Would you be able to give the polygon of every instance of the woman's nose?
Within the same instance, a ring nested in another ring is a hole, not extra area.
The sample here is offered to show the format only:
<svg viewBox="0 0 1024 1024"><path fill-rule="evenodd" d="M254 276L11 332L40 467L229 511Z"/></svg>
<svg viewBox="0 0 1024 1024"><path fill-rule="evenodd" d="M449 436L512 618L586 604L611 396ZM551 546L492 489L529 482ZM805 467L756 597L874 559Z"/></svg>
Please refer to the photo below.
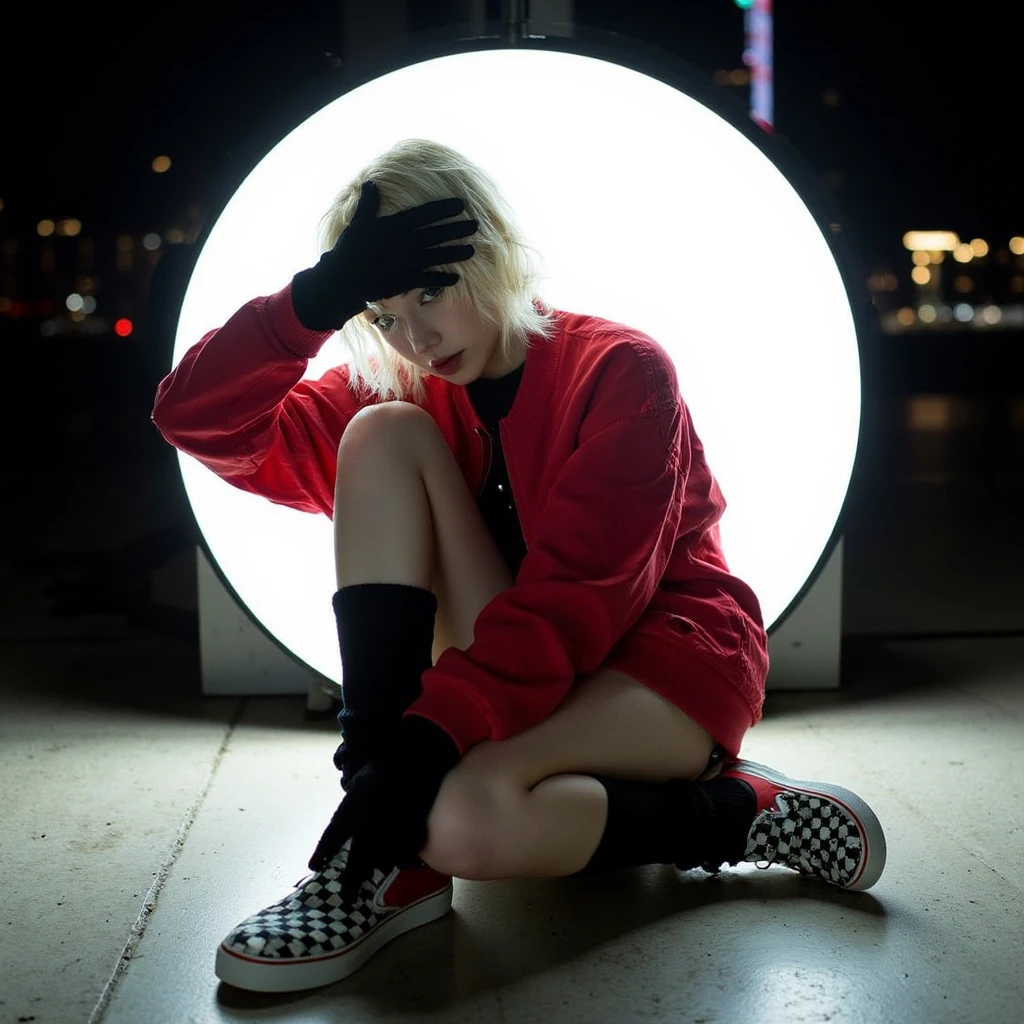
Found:
<svg viewBox="0 0 1024 1024"><path fill-rule="evenodd" d="M437 332L424 326L418 326L410 324L408 328L408 336L410 344L417 354L422 354L429 351L437 346L439 336Z"/></svg>

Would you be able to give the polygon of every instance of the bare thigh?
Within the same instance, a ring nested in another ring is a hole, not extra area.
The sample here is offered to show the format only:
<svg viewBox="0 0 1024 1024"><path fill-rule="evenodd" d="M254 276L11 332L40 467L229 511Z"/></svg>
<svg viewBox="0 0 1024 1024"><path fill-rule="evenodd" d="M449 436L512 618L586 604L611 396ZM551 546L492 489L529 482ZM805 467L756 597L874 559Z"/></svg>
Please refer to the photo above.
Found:
<svg viewBox="0 0 1024 1024"><path fill-rule="evenodd" d="M510 787L512 791L530 789L546 778L560 774L588 774L655 782L681 778L696 779L705 772L715 742L711 735L685 713L649 687L618 670L602 668L587 676L579 677L565 699L550 716L532 728L503 741L486 741L470 749L453 773L485 779L493 785Z"/></svg>

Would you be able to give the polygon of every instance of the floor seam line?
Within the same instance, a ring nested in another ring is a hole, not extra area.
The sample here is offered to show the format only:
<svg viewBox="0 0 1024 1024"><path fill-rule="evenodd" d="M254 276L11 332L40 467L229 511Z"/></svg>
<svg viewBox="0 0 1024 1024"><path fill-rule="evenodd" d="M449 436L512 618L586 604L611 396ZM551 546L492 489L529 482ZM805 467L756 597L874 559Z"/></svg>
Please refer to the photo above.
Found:
<svg viewBox="0 0 1024 1024"><path fill-rule="evenodd" d="M248 702L248 698L242 698L230 722L199 793L187 810L178 828L168 854L157 871L157 875L143 899L142 907L114 968L104 987L94 1008L86 1024L99 1024L108 1008L117 985L124 974L144 933L166 881L183 848L186 839L211 787Z"/></svg>

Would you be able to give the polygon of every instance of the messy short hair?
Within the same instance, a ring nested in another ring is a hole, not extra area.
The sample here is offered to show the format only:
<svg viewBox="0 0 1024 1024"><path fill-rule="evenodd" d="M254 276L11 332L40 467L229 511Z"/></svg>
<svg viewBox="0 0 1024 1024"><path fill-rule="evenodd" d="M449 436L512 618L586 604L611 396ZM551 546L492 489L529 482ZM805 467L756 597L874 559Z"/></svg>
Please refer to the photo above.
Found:
<svg viewBox="0 0 1024 1024"><path fill-rule="evenodd" d="M445 289L448 300L472 306L490 326L498 327L501 353L509 361L522 346L531 347L531 337L549 340L555 334L554 310L533 294L538 276L527 250L537 252L527 245L509 207L492 178L462 154L442 144L426 139L405 139L373 160L339 193L320 223L320 252L331 249L351 221L359 201L362 182L373 179L381 199L377 216L387 216L408 208L451 197L461 198L466 206L462 214L441 222L476 219L479 227L474 234L445 244L471 244L476 252L469 260L437 265L435 269L460 275L457 283ZM398 354L385 340L380 330L360 313L349 319L339 331L342 344L351 354L352 375L349 382L354 391L366 387L380 400L409 399L421 404L425 398L424 371Z"/></svg>

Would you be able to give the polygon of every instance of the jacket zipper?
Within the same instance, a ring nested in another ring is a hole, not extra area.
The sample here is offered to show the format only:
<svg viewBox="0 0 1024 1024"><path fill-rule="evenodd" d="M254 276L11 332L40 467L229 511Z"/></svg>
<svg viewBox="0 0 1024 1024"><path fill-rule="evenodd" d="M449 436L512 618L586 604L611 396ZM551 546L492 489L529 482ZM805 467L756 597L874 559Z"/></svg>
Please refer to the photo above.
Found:
<svg viewBox="0 0 1024 1024"><path fill-rule="evenodd" d="M489 475L493 456L493 444L486 428L477 427L475 429L484 444L484 449L486 457L486 467L478 485L476 492L476 496L478 499L481 495Z"/></svg>
<svg viewBox="0 0 1024 1024"><path fill-rule="evenodd" d="M476 427L476 431L480 436L486 450L486 467L476 492L476 499L480 498L489 475L493 460L493 442L486 428ZM511 469L508 463L508 458L506 449L506 466L513 506L517 518L524 536L525 545L525 524L517 502L511 480ZM501 428L499 423L499 433Z"/></svg>

